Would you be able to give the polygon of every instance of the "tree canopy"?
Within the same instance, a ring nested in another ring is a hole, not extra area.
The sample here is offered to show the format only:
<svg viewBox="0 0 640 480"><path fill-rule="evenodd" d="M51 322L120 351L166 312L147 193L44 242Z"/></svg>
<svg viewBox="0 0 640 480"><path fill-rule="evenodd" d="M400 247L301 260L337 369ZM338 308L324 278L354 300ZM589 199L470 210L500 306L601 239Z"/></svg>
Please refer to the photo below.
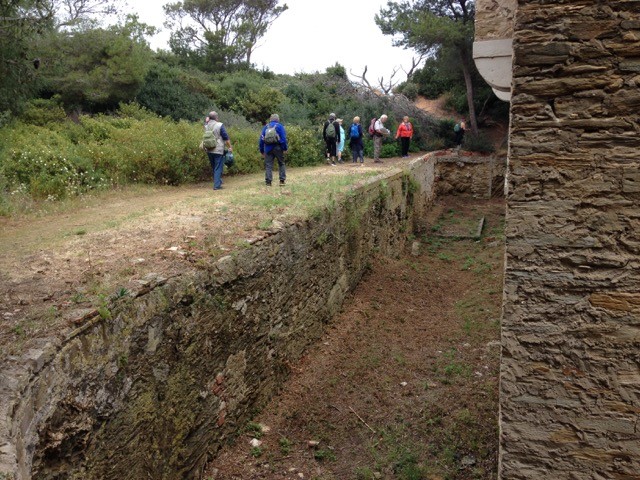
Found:
<svg viewBox="0 0 640 480"><path fill-rule="evenodd" d="M92 28L70 31L53 32L40 38L37 44L42 60L41 79L43 93L58 94L68 108L82 108L97 111L115 108L121 102L131 101L142 87L153 56L144 36L153 32L154 28L140 23L136 16L128 16L124 24L119 24L106 28Z"/></svg>
<svg viewBox="0 0 640 480"><path fill-rule="evenodd" d="M0 112L15 112L19 110L24 100L34 95L42 86L41 81L46 74L46 66L43 58L46 51L51 51L51 46L46 43L61 32L70 33L97 24L95 17L102 17L116 13L121 0L0 0Z"/></svg>
<svg viewBox="0 0 640 480"><path fill-rule="evenodd" d="M387 35L401 35L394 41L395 45L411 48L424 55L434 57L454 53L464 76L471 127L477 133L477 123L475 113L472 74L474 67L472 56L472 47L474 32L475 2L471 0L422 0L408 1L391 2L376 15L375 20L383 33Z"/></svg>
<svg viewBox="0 0 640 480"><path fill-rule="evenodd" d="M172 30L170 45L173 52L208 72L226 70L233 66L243 65L251 66L251 57L257 43L264 35L272 23L288 8L286 4L279 5L280 0L185 0L165 5L164 9L168 19L165 25Z"/></svg>

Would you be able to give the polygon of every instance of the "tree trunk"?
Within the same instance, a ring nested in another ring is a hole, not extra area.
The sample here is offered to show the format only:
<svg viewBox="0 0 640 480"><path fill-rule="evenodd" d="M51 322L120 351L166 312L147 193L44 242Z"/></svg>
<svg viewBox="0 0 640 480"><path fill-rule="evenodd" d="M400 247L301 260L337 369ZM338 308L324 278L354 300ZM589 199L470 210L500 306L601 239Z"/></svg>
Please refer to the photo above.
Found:
<svg viewBox="0 0 640 480"><path fill-rule="evenodd" d="M474 135L478 135L478 129L476 116L474 104L474 97L472 81L471 76L471 71L469 67L468 60L468 55L466 55L466 52L462 51L460 57L461 55L461 62L466 89L466 93L468 105L469 113L469 121L471 126L471 130Z"/></svg>

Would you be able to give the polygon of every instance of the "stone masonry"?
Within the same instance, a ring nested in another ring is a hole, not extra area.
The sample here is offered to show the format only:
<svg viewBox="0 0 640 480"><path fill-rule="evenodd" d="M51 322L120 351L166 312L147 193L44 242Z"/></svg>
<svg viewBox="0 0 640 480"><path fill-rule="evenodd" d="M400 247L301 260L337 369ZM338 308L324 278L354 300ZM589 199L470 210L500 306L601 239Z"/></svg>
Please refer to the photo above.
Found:
<svg viewBox="0 0 640 480"><path fill-rule="evenodd" d="M519 0L514 29L514 53L508 179L507 240L501 388L501 472L501 479L605 480L640 479L640 0L605 1L587 0Z"/></svg>
<svg viewBox="0 0 640 480"><path fill-rule="evenodd" d="M436 196L453 195L465 195L480 198L503 197L506 168L506 157L502 155L463 155L453 152L437 152L436 156L438 160L436 164Z"/></svg>
<svg viewBox="0 0 640 480"><path fill-rule="evenodd" d="M205 461L257 411L281 386L291 366L318 337L340 307L348 291L357 284L375 252L392 256L402 248L417 219L423 217L433 198L435 170L433 157L415 160L406 171L395 170L374 179L310 219L289 226L200 270L169 279L150 276L139 290L109 305L108 315L77 319L81 326L56 339L42 339L41 344L0 366L0 479L122 480L137 479L172 480L198 478Z"/></svg>

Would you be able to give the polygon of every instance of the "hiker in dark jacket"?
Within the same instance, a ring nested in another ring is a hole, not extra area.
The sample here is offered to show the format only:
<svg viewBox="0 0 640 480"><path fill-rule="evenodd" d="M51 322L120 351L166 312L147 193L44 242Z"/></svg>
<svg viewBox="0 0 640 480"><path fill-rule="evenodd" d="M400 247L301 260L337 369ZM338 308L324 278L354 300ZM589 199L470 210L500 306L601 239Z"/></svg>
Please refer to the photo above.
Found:
<svg viewBox="0 0 640 480"><path fill-rule="evenodd" d="M272 171L275 159L278 160L280 186L284 186L286 181L286 170L284 158L284 154L288 149L285 127L279 123L279 114L272 114L269 123L263 127L260 138L259 145L259 149L264 158L265 164L265 182L266 186L271 186L272 182ZM272 140L269 135L275 135L276 139Z"/></svg>
<svg viewBox="0 0 640 480"><path fill-rule="evenodd" d="M337 154L337 145L340 141L340 132L338 124L335 122L336 118L336 114L331 113L327 122L325 122L323 129L323 138L326 144L327 156L327 162L334 166L337 164L335 162Z"/></svg>

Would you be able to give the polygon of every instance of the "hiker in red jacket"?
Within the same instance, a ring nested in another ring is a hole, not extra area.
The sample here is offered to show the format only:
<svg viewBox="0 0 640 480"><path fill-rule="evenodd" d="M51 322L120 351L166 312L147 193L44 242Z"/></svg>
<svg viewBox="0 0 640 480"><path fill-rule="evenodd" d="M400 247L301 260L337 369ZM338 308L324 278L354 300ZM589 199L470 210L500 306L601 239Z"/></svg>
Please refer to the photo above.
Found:
<svg viewBox="0 0 640 480"><path fill-rule="evenodd" d="M408 156L410 141L412 137L414 132L413 127L410 121L408 116L404 116L402 122L398 127L395 139L400 138L401 144L401 152L402 158L407 158Z"/></svg>

